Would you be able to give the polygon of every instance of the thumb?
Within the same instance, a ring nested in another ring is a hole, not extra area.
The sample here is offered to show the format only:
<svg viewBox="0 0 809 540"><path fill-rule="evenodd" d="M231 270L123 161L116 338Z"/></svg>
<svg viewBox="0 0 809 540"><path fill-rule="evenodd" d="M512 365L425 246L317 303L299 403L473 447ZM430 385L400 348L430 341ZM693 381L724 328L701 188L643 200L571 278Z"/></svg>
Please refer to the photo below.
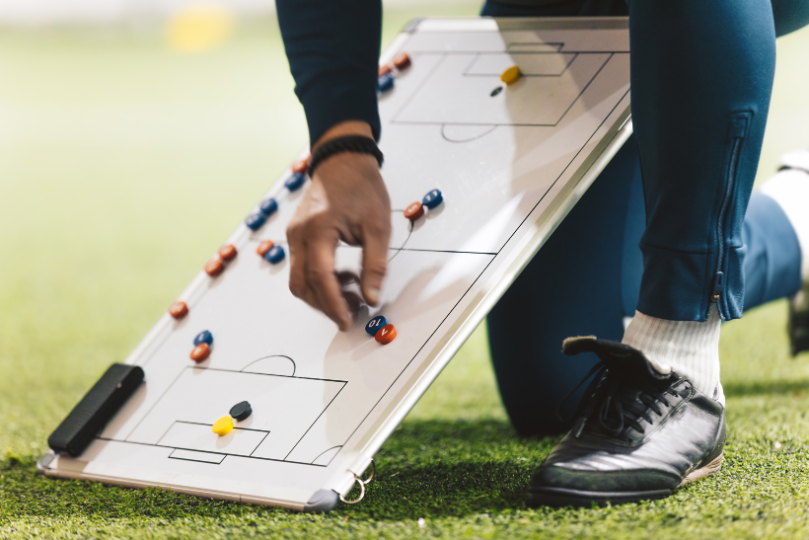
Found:
<svg viewBox="0 0 809 540"><path fill-rule="evenodd" d="M363 296L367 304L373 306L378 305L381 286L386 273L388 254L388 247L390 232L377 229L369 231L364 235L361 280L361 287Z"/></svg>

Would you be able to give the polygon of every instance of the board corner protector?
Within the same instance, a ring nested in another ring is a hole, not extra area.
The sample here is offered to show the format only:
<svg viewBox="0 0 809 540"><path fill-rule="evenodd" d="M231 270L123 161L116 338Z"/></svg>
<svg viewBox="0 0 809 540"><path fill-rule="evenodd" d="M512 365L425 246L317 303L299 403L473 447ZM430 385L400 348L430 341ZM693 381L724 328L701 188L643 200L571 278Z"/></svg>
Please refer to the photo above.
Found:
<svg viewBox="0 0 809 540"><path fill-rule="evenodd" d="M49 466L56 457L56 455L51 449L48 452L44 454L37 460L36 467L36 475L45 475L47 470L51 469Z"/></svg>
<svg viewBox="0 0 809 540"><path fill-rule="evenodd" d="M307 513L325 513L329 512L336 507L339 500L339 494L333 490L327 489L318 489L312 496L303 507L303 511Z"/></svg>

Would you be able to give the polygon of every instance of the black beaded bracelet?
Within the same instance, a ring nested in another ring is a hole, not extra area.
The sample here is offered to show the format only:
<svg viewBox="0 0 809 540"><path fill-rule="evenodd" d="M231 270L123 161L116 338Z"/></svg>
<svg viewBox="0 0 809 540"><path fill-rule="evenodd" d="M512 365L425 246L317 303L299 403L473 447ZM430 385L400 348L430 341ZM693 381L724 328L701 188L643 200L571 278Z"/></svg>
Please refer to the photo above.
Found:
<svg viewBox="0 0 809 540"><path fill-rule="evenodd" d="M337 153L346 152L370 154L376 158L380 167L383 162L383 155L376 143L373 139L363 136L349 135L351 136L343 136L328 140L318 147L312 155L308 170L310 177L314 174L314 171L319 164L329 157Z"/></svg>

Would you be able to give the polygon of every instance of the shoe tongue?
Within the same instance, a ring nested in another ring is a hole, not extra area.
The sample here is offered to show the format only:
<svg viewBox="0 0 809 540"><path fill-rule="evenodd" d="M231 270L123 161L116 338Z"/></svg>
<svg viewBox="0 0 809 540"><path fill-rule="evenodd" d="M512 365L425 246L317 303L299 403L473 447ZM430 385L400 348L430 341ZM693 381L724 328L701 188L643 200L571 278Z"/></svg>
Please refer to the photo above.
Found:
<svg viewBox="0 0 809 540"><path fill-rule="evenodd" d="M661 373L655 369L654 365L640 351L622 343L606 340L600 340L593 336L568 337L563 343L563 351L565 355L572 356L587 352L595 353L611 371L626 371L636 376L658 380L665 380L670 377L670 373Z"/></svg>

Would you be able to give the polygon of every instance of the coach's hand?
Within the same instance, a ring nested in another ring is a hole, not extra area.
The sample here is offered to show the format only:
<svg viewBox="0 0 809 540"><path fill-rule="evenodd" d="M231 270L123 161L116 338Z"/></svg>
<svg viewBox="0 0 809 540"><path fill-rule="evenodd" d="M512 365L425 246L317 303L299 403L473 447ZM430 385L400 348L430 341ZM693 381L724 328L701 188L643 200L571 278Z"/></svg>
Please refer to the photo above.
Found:
<svg viewBox="0 0 809 540"><path fill-rule="evenodd" d="M361 291L366 303L373 306L378 303L380 290L386 271L391 224L390 200L375 158L371 155L343 152L331 156L320 163L314 172L311 183L287 229L290 257L290 289L292 294L324 313L344 331L352 325L352 315L342 290L340 277L335 270L335 250L340 240L350 245L361 245L363 250L361 279ZM328 131L314 144L313 149L333 137L356 134L371 137L370 127L366 123L353 121L339 124Z"/></svg>

